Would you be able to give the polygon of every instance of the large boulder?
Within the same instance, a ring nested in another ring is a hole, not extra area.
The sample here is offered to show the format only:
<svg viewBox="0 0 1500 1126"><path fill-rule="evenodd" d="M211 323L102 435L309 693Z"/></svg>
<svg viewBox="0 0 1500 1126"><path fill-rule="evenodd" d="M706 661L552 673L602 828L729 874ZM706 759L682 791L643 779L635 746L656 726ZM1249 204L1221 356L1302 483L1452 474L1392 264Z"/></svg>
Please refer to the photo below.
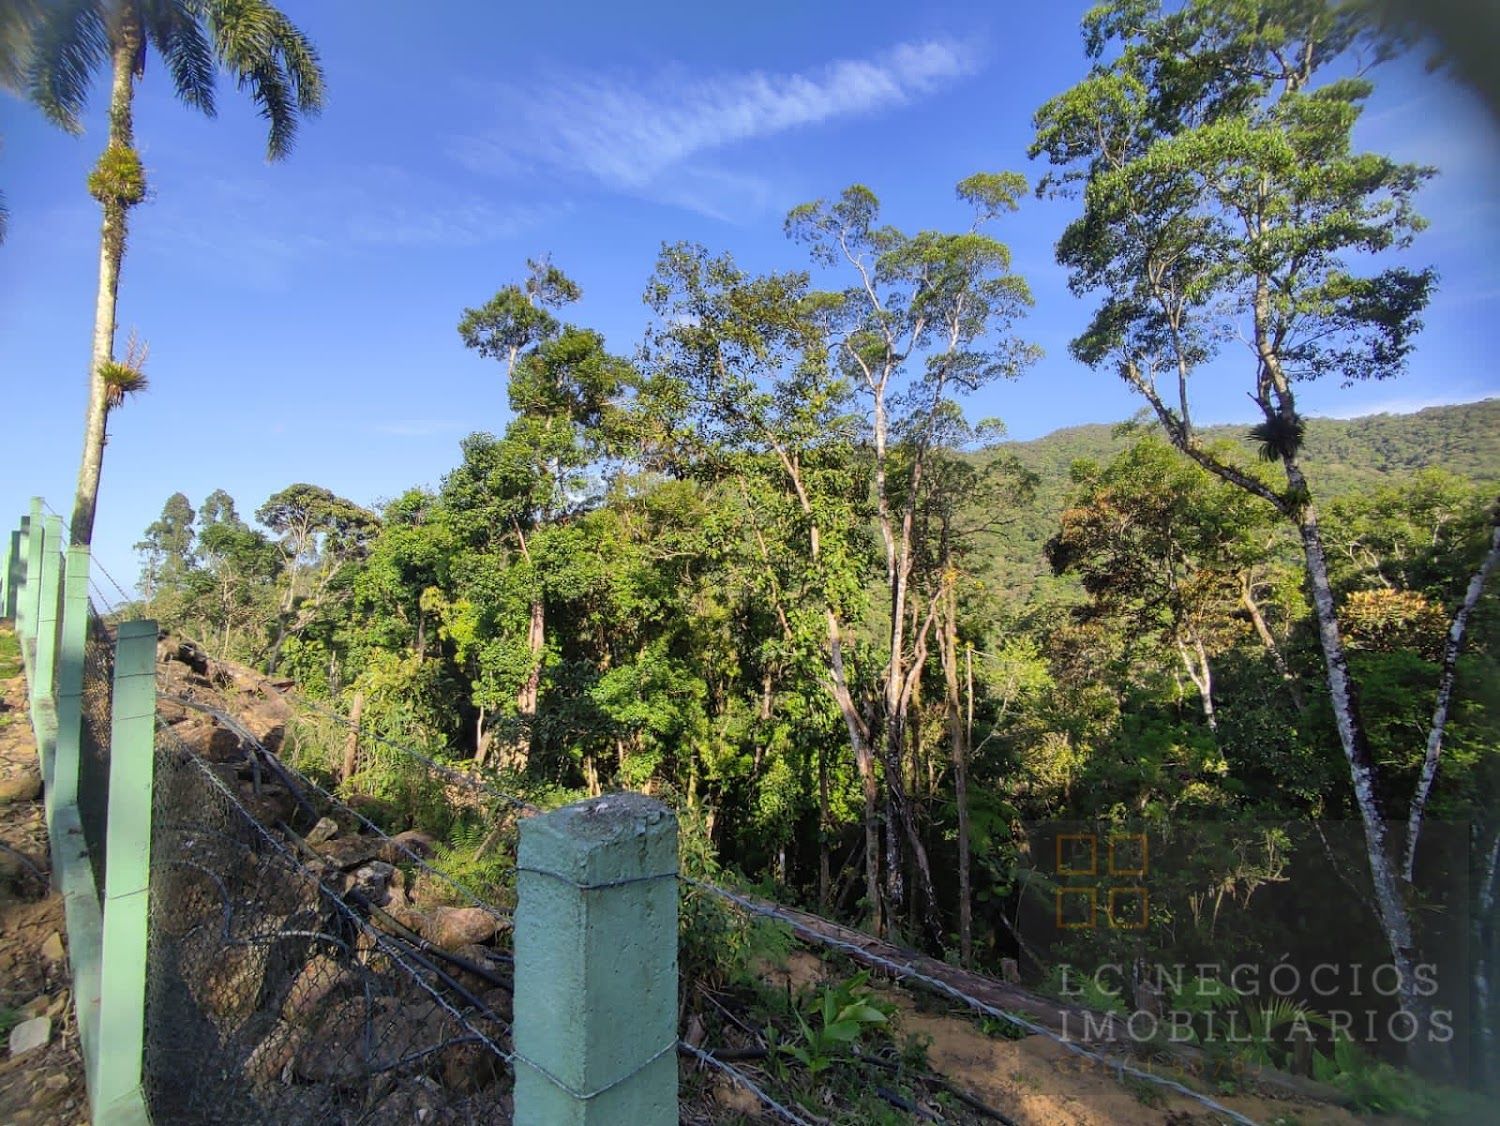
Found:
<svg viewBox="0 0 1500 1126"><path fill-rule="evenodd" d="M493 939L506 924L485 909L472 907L436 907L427 911L421 931L422 937L439 948L454 951L471 944L483 944Z"/></svg>

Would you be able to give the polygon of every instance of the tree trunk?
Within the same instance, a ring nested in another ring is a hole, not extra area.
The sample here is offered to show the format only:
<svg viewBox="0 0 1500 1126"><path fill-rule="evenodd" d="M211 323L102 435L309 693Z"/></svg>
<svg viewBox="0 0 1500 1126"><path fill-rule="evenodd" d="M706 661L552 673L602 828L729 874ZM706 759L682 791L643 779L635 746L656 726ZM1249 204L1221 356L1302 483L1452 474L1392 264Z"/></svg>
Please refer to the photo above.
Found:
<svg viewBox="0 0 1500 1126"><path fill-rule="evenodd" d="M830 911L831 877L829 850L832 844L829 788L826 754L820 741L817 750L818 780L819 786L819 810L818 835L819 857L818 892L819 914L827 915Z"/></svg>
<svg viewBox="0 0 1500 1126"><path fill-rule="evenodd" d="M341 772L341 782L347 784L356 771L357 767L359 735L365 697L363 692L356 692L351 705L349 731L346 737Z"/></svg>
<svg viewBox="0 0 1500 1126"><path fill-rule="evenodd" d="M545 642L545 606L541 595L536 595L530 605L527 633L527 643L530 664L528 674L517 695L517 708L519 729L509 749L507 765L513 769L524 770L529 760L531 739L538 707L540 680Z"/></svg>
<svg viewBox="0 0 1500 1126"><path fill-rule="evenodd" d="M109 408L108 389L102 376L103 366L113 360L119 278L125 247L129 204L119 198L102 200L103 219L101 229L100 264L91 357L90 381L82 454L70 530L73 544L85 547L91 543L99 490ZM111 52L112 80L107 144L134 151L132 111L134 72L141 36L133 4L119 5Z"/></svg>
<svg viewBox="0 0 1500 1126"><path fill-rule="evenodd" d="M969 814L967 784L970 731L962 708L957 661L956 595L950 579L945 599L943 627L940 634L940 653L945 685L945 705L954 775L954 789L958 828L959 930L961 964L967 969L972 963L972 910L970 878ZM972 653L967 657L967 679L972 700Z"/></svg>
<svg viewBox="0 0 1500 1126"><path fill-rule="evenodd" d="M1457 675L1457 664L1465 643L1468 620L1482 593L1488 577L1500 560L1500 522L1492 530L1490 547L1467 587L1465 597L1451 623L1442 658L1442 670L1421 773L1409 812L1408 825L1402 868L1402 876L1408 883L1412 880L1416 853L1428 799L1437 773L1449 710Z"/></svg>
<svg viewBox="0 0 1500 1126"><path fill-rule="evenodd" d="M1326 557L1314 508L1306 500L1297 516L1322 652L1325 659L1331 703L1362 824L1377 918L1400 981L1398 1000L1402 1009L1411 1016L1420 1032L1409 1044L1409 1061L1414 1062L1431 1054L1424 1049L1431 1039L1427 1032L1430 1003L1418 990L1416 942L1405 883L1400 874L1375 786L1375 765L1360 718L1327 570ZM1292 494L1305 498L1310 494L1296 460L1285 456L1284 463Z"/></svg>
<svg viewBox="0 0 1500 1126"><path fill-rule="evenodd" d="M1200 638L1194 635L1192 641L1192 652L1183 641L1178 641L1178 649L1183 666L1199 694L1201 706L1207 725L1212 732L1217 733L1217 722L1212 694L1212 675L1211 666L1205 649Z"/></svg>
<svg viewBox="0 0 1500 1126"><path fill-rule="evenodd" d="M842 638L837 616L831 607L827 611L830 669L828 684L845 722L859 777L864 801L865 871L866 894L871 914L871 927L876 935L883 935L883 916L880 891L879 796L873 752L869 744L868 727L858 711L848 688L843 661Z"/></svg>
<svg viewBox="0 0 1500 1126"><path fill-rule="evenodd" d="M1278 673L1286 684L1293 703L1299 713L1305 711L1305 703L1300 690L1263 615L1255 598L1249 571L1241 574L1241 602L1249 614L1257 634L1268 653Z"/></svg>

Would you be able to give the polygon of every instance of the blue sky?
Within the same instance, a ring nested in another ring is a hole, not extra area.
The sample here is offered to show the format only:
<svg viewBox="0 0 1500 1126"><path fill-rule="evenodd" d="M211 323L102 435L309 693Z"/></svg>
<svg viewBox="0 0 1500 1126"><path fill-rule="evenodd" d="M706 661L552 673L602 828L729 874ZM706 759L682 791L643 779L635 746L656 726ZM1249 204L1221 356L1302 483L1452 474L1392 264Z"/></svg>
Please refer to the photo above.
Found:
<svg viewBox="0 0 1500 1126"><path fill-rule="evenodd" d="M413 4L285 2L284 9L318 44L328 73L329 103L285 163L265 163L263 130L247 100L221 83L219 119L209 121L175 103L154 56L139 90L135 124L153 194L136 212L122 278L119 347L133 328L150 344L149 391L113 416L95 537L96 557L128 588L138 569L132 546L174 490L198 503L214 488L228 489L246 517L271 493L297 480L317 483L364 504L440 480L465 433L506 423L501 368L462 349L454 327L462 311L519 277L526 257L548 252L585 290L568 319L603 330L613 350L631 353L648 318L640 297L661 242L694 239L760 270L807 264L780 229L786 209L862 181L878 192L888 220L911 229L961 222L952 185L978 169L1041 174L1026 158L1032 111L1085 72L1078 22L1086 4L835 4L519 6L478 3ZM9 242L0 247L0 372L7 451L0 479L0 521L9 526L37 492L66 512L79 455L98 258L98 213L82 182L103 141L102 91L97 87L84 137L64 136L23 103L0 96L0 184L11 210ZM1443 169L1422 199L1432 224L1415 249L1442 277L1411 371L1396 381L1341 390L1333 381L1303 393L1309 411L1343 416L1478 399L1500 393L1491 355L1500 300L1500 141L1473 101L1412 61L1387 68L1359 135L1365 145ZM1110 376L1080 369L1065 351L1089 307L1069 296L1051 247L1071 212L1067 204L1031 201L994 232L1010 243L1038 301L1023 330L1048 356L1020 381L985 390L970 415L1003 418L1018 439L1065 425L1128 418L1140 405ZM1244 380L1203 380L1199 420L1245 420Z"/></svg>

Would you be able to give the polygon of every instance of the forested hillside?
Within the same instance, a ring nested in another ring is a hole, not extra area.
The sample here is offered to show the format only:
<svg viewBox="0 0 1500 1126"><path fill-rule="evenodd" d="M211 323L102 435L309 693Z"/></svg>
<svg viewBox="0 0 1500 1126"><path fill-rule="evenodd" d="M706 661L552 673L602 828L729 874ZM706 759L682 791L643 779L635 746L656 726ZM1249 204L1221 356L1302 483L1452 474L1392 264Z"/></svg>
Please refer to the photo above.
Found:
<svg viewBox="0 0 1500 1126"><path fill-rule="evenodd" d="M1479 483L1500 483L1500 398L1460 405L1432 407L1410 414L1380 414L1351 419L1312 419L1307 422L1306 460L1320 483L1322 494L1330 499L1391 483L1417 470L1437 467ZM1011 456L1035 476L1035 492L1009 529L996 534L993 544L995 577L1006 576L1019 588L1034 582L1047 571L1042 546L1054 533L1071 486L1069 473L1074 461L1108 462L1153 427L1143 417L1131 423L1085 425L1065 428L1029 442L1006 442L977 457ZM1248 426L1203 427L1205 441L1247 447Z"/></svg>

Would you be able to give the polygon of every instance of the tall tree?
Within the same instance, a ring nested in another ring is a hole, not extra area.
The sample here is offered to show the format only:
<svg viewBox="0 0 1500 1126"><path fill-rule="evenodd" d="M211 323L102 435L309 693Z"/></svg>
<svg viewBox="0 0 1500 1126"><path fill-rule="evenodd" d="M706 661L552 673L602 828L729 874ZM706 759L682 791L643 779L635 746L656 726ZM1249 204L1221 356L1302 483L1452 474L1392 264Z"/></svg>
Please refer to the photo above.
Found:
<svg viewBox="0 0 1500 1126"><path fill-rule="evenodd" d="M192 563L195 514L187 497L178 491L165 502L160 518L145 529L144 538L134 546L143 555L140 588L144 598L154 599L162 588L180 585Z"/></svg>
<svg viewBox="0 0 1500 1126"><path fill-rule="evenodd" d="M300 118L318 113L323 101L323 74L314 47L280 10L264 0L72 0L35 6L27 29L20 70L25 93L50 119L73 134L83 131L80 119L95 72L107 67L110 80L107 144L88 180L88 190L102 208L100 266L90 370L90 388L81 461L71 527L73 543L91 543L109 411L118 400L117 387L132 390L139 368L115 360L116 305L130 211L146 197L146 174L135 146L133 108L136 81L144 75L148 45L159 53L180 101L212 117L215 112L215 71L222 66L253 99L269 126L267 157L275 161L289 154Z"/></svg>
<svg viewBox="0 0 1500 1126"><path fill-rule="evenodd" d="M1101 292L1104 300L1073 348L1081 361L1113 369L1150 405L1173 444L1205 468L1270 505L1299 533L1334 717L1363 829L1378 921L1403 982L1401 1006L1424 1024L1428 1006L1416 985L1417 936L1408 879L1379 794L1378 769L1360 716L1312 489L1300 454L1305 425L1296 399L1297 384L1331 375L1346 381L1387 378L1402 370L1434 281L1433 273L1383 261L1369 274L1355 271L1354 257L1405 248L1422 225L1412 201L1431 170L1354 150L1352 132L1373 84L1344 65L1354 46L1378 46L1358 9L1309 0L1192 0L1168 12L1155 0L1113 0L1091 11L1085 22L1090 76L1038 110L1033 155L1045 155L1056 169L1046 186L1082 195L1083 210L1057 245L1075 293ZM1246 342L1249 395L1263 418L1250 434L1285 478L1284 488L1271 485L1206 448L1197 435L1190 406L1190 379L1233 338ZM1500 549L1500 530L1454 618L1448 645L1456 657L1471 609ZM1440 698L1428 747L1439 748L1447 710Z"/></svg>
<svg viewBox="0 0 1500 1126"><path fill-rule="evenodd" d="M972 211L968 231L907 233L879 224L879 201L867 187L852 185L834 202L818 201L795 208L785 221L789 235L808 244L816 262L849 270L855 279L847 289L819 297L820 314L830 334L832 357L869 410L876 517L884 552L889 634L887 657L881 676L880 739L890 811L886 827L886 892L892 912L900 909L904 896L901 836L910 847L925 903L927 928L941 938L935 894L923 844L903 784L911 702L922 675L931 630L943 598L939 590L920 608L913 604L913 571L919 557L918 518L928 466L959 410L957 399L997 380L1016 377L1040 353L1013 335L1012 327L1032 301L1025 281L1012 271L1009 249L985 231L998 216L1014 210L1027 185L1018 174L973 175L957 185L957 195Z"/></svg>
<svg viewBox="0 0 1500 1126"><path fill-rule="evenodd" d="M529 261L526 281L500 289L483 307L466 309L457 329L466 346L506 365L508 403L514 416L499 441L475 435L465 443L465 464L444 483L449 512L468 512L472 547L487 548L493 540L508 544L517 554L518 573L527 587L526 657L514 704L522 734L529 740L537 712L546 646L546 596L543 564L537 559L536 531L586 505L589 492L587 468L610 451L619 414L617 400L633 379L629 363L608 353L600 334L560 323L551 311L580 299L581 288L546 259ZM513 745L510 766L524 765L524 748L520 739ZM473 523L478 512L490 513L487 531ZM488 743L480 741L481 762Z"/></svg>
<svg viewBox="0 0 1500 1126"><path fill-rule="evenodd" d="M286 640L301 633L324 607L331 590L338 590L341 597L350 591L347 583L339 584L347 565L362 560L379 525L378 516L320 486L298 482L276 493L255 512L256 520L276 534L283 560L282 573L287 582L278 609L276 633L266 656L266 670L275 673Z"/></svg>

